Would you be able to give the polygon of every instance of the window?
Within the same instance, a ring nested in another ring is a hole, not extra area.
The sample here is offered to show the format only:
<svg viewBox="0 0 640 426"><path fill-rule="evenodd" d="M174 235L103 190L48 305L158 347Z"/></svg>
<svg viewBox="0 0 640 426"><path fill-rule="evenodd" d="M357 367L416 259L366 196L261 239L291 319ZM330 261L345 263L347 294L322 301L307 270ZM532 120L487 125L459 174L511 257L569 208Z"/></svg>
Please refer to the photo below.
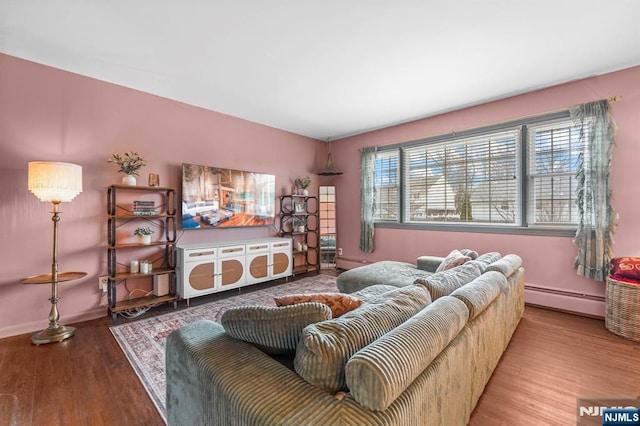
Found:
<svg viewBox="0 0 640 426"><path fill-rule="evenodd" d="M498 223L503 224L514 224L519 206L517 194L518 172L518 154L520 129L516 128L506 131L407 148L403 153L404 193L407 207L404 211L404 221L412 222Z"/></svg>
<svg viewBox="0 0 640 426"><path fill-rule="evenodd" d="M580 130L568 119L568 111L542 117L535 117L501 125L386 147L379 147L375 166L376 204L376 226L428 228L495 232L552 233L570 235L576 228L578 220L575 190L577 186L576 173L582 148L579 142Z"/></svg>
<svg viewBox="0 0 640 426"><path fill-rule="evenodd" d="M581 148L579 142L580 130L574 127L570 121L535 126L530 126L529 133L530 148L529 153L529 202L528 223L534 225L549 225L578 224L578 212L575 191L577 187L576 175Z"/></svg>
<svg viewBox="0 0 640 426"><path fill-rule="evenodd" d="M376 206L376 220L398 220L398 199L399 185L398 150L388 150L383 152L378 152L376 157L375 168Z"/></svg>

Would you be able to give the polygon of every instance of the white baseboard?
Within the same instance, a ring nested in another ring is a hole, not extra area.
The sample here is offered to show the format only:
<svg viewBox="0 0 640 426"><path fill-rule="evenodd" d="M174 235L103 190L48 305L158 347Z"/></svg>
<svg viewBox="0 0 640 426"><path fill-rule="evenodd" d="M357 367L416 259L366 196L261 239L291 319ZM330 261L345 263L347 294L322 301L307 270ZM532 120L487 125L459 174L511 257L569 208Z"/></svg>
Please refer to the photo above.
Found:
<svg viewBox="0 0 640 426"><path fill-rule="evenodd" d="M0 338L4 338L14 336L25 334L29 334L47 328L49 319L45 316L40 320L34 321L27 323L0 328ZM84 321L92 320L103 317L107 315L107 307L98 307L88 311L87 311L73 315L65 316L63 320L59 321L64 325L69 325Z"/></svg>
<svg viewBox="0 0 640 426"><path fill-rule="evenodd" d="M604 295L600 296L573 292L555 288L542 287L525 284L525 302L529 304L561 310L585 315L604 318L605 314L605 299Z"/></svg>

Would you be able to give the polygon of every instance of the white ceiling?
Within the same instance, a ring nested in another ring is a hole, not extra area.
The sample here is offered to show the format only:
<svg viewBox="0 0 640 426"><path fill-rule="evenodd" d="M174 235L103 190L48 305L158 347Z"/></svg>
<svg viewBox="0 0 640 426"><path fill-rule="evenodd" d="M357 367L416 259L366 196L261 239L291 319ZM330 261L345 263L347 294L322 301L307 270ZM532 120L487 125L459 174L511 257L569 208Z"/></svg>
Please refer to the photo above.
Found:
<svg viewBox="0 0 640 426"><path fill-rule="evenodd" d="M573 80L640 65L640 1L636 0L413 0L73 0L55 1L33 0L0 0L0 52L319 139L337 138L494 100Z"/></svg>

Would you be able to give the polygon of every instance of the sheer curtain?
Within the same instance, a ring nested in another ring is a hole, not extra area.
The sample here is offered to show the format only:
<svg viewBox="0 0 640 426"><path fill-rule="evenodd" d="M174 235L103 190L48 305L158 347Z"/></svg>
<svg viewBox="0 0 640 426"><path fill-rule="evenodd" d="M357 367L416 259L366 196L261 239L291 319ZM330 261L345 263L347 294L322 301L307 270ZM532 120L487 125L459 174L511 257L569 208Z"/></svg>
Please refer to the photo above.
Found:
<svg viewBox="0 0 640 426"><path fill-rule="evenodd" d="M579 250L574 264L578 274L599 281L604 281L607 275L610 261L613 256L612 247L612 236L617 220L617 214L611 206L612 194L610 174L610 168L616 128L611 112L610 104L606 99L571 108L571 117L575 126L581 129L580 138L582 150L579 159L577 198L579 217L579 223L574 242Z"/></svg>
<svg viewBox="0 0 640 426"><path fill-rule="evenodd" d="M377 151L377 147L366 147L361 149L361 163L360 168L361 190L361 229L359 246L361 251L368 253L374 252L374 226L376 202L375 179L375 163Z"/></svg>

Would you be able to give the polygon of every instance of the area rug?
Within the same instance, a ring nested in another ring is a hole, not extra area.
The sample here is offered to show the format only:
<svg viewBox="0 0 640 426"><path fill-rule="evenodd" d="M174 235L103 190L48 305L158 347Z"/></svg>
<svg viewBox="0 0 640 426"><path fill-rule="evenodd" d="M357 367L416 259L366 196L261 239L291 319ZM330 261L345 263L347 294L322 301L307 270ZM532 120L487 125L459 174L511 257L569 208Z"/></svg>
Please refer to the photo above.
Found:
<svg viewBox="0 0 640 426"><path fill-rule="evenodd" d="M336 277L322 274L305 278L252 291L251 286L242 288L239 294L237 289L224 292L230 295L221 299L197 306L186 307L164 314L110 327L112 333L134 369L162 417L166 421L165 394L166 390L165 373L165 348L166 338L173 330L202 319L218 322L224 311L231 307L246 305L260 305L275 306L274 297L297 293L337 292Z"/></svg>

